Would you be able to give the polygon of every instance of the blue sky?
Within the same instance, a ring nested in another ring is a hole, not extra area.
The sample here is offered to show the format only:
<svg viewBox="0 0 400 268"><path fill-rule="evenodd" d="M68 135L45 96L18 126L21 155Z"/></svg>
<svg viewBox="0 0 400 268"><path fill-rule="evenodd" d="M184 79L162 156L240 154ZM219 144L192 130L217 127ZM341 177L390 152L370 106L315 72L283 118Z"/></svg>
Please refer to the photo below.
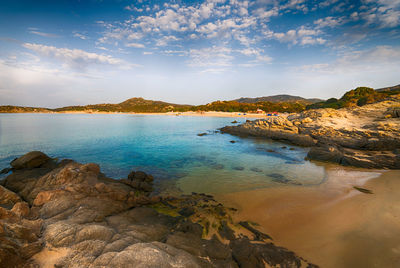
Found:
<svg viewBox="0 0 400 268"><path fill-rule="evenodd" d="M317 1L295 0L261 0L249 1L227 0L189 1L127 1L123 0L53 1L22 1L14 0L0 2L0 104L55 107L69 105L110 102L115 103L133 97L140 97L177 103L202 104L212 101L280 94L288 94L319 98L339 97L346 91L358 86L382 87L400 84L400 0L371 0L349 1L329 0Z"/></svg>

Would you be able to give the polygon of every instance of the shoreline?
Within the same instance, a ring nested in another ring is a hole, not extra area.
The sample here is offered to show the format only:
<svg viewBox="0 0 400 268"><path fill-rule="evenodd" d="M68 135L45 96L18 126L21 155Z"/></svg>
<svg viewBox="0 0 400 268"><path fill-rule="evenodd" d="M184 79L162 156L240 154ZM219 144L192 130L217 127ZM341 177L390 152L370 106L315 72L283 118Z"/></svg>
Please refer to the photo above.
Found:
<svg viewBox="0 0 400 268"><path fill-rule="evenodd" d="M400 186L400 170L377 170L369 172L361 169L337 167L332 166L328 172L328 179L321 185L309 187L285 186L226 194L216 195L217 199L226 206L232 206L239 209L234 219L239 220L247 219L259 224L258 228L263 232L271 236L277 244L293 249L308 260L323 267L372 267L371 264L375 264L379 267L395 267L400 261L400 245L396 237L400 237L400 223L397 219L399 212L400 197L395 192ZM357 191L353 186L363 187L372 190L373 194L367 194Z"/></svg>
<svg viewBox="0 0 400 268"><path fill-rule="evenodd" d="M146 113L124 112L95 112L73 111L67 111L65 112L37 112L31 113L33 112L21 113L0 113L1 114L95 114L93 115L100 114L110 114L115 115L113 114L124 115L154 115L177 116L184 116L207 117L229 117L236 118L234 117L240 118L238 117L245 118L264 118L268 117L264 114L247 113L235 112L221 112L213 111L200 113L198 112L178 112L156 113Z"/></svg>

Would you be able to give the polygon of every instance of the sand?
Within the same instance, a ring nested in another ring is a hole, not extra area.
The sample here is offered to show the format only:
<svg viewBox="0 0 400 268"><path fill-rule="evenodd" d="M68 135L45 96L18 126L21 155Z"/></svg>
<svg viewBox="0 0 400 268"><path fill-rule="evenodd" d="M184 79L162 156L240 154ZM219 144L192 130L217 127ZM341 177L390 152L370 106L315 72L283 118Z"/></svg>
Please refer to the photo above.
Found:
<svg viewBox="0 0 400 268"><path fill-rule="evenodd" d="M331 268L335 267L400 267L400 171L380 171L372 172L347 168L330 166L327 170L327 181L319 186L306 187L286 186L235 193L217 196L218 200L225 204L239 208L236 218L243 220L250 220L260 224L259 229L272 236L276 244L286 247L319 266ZM353 189L354 184L372 190L374 194L365 194Z"/></svg>
<svg viewBox="0 0 400 268"><path fill-rule="evenodd" d="M243 118L267 118L266 114L251 113L231 112L213 112L215 111L207 112L178 112L156 113L138 113L108 112L97 112L77 111L67 111L63 112L35 112L42 114L42 113L47 114L112 114L135 115L153 115L176 116L185 116L208 117L222 117Z"/></svg>

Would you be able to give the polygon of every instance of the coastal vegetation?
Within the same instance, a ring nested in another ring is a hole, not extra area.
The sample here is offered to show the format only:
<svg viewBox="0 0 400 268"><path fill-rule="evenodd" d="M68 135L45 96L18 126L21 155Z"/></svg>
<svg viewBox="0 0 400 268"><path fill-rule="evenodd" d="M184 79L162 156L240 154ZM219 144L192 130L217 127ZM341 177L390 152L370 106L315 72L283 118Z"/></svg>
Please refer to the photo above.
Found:
<svg viewBox="0 0 400 268"><path fill-rule="evenodd" d="M300 112L304 110L306 106L305 104L297 102L281 102L275 103L262 101L264 102L250 103L241 103L237 101L216 101L205 105L202 105L191 107L191 111L208 111L231 112L255 112L258 110L269 112Z"/></svg>
<svg viewBox="0 0 400 268"><path fill-rule="evenodd" d="M368 87L359 87L345 93L340 99L332 98L325 101L318 99L306 99L301 97L288 95L280 95L256 98L244 98L228 101L216 101L203 105L188 105L176 104L160 101L147 100L142 98L132 98L117 104L109 104L109 103L78 106L68 106L54 109L16 106L0 106L0 113L33 113L37 112L41 113L58 112L77 112L94 113L98 112L125 113L155 113L178 112L186 112L190 111L199 112L205 111L250 113L261 112L284 112L293 113L311 109L328 108L340 109L338 108L361 106L381 101L393 95L400 94L400 86L394 86L375 90Z"/></svg>
<svg viewBox="0 0 400 268"><path fill-rule="evenodd" d="M373 88L365 87L359 87L355 89L349 91L344 94L340 99L332 98L322 102L318 102L307 106L306 109L331 108L336 109L348 107L362 106L367 104L371 104L376 102L381 101L392 95L400 94L400 86L393 86L395 87L386 88L375 90Z"/></svg>

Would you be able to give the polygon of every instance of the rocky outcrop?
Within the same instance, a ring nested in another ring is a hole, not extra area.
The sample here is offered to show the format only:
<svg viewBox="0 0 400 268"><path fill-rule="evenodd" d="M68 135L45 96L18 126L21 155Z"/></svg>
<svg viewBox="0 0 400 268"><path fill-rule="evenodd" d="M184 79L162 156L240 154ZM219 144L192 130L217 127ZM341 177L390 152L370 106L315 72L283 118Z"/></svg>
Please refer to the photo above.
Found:
<svg viewBox="0 0 400 268"><path fill-rule="evenodd" d="M13 161L19 165L2 183L5 187L0 187L0 267L133 267L263 267L267 265L271 267L315 267L289 250L274 245L269 236L258 231L250 223L240 224L231 221L235 209L225 207L208 195L194 193L177 197L152 195L153 177L141 171L133 171L126 179L116 180L106 177L97 164L82 164L69 160L57 161L35 151ZM48 161L37 161L38 157Z"/></svg>
<svg viewBox="0 0 400 268"><path fill-rule="evenodd" d="M322 161L335 163L347 166L354 166L364 168L381 168L396 169L400 169L400 154L395 152L385 151L373 152L372 154L370 151L356 150L345 148L341 148L334 146L320 146L311 148L307 155L306 159Z"/></svg>
<svg viewBox="0 0 400 268"><path fill-rule="evenodd" d="M240 135L260 136L265 137L276 140L282 140L291 142L291 143L303 146L311 146L315 145L316 141L308 135L304 135L299 132L299 128L286 118L282 117L269 117L269 118L250 121L238 126L227 126L221 129L222 132L231 133L231 134Z"/></svg>
<svg viewBox="0 0 400 268"><path fill-rule="evenodd" d="M335 110L331 109L324 109L308 110L300 113L277 117L270 117L261 120L249 121L239 126L228 126L221 129L222 132L238 135L247 135L263 137L287 142L301 146L312 147L307 157L308 159L324 161L360 167L375 168L399 169L400 129L400 122L397 115L400 102L400 97L395 96L388 100L360 107Z"/></svg>

